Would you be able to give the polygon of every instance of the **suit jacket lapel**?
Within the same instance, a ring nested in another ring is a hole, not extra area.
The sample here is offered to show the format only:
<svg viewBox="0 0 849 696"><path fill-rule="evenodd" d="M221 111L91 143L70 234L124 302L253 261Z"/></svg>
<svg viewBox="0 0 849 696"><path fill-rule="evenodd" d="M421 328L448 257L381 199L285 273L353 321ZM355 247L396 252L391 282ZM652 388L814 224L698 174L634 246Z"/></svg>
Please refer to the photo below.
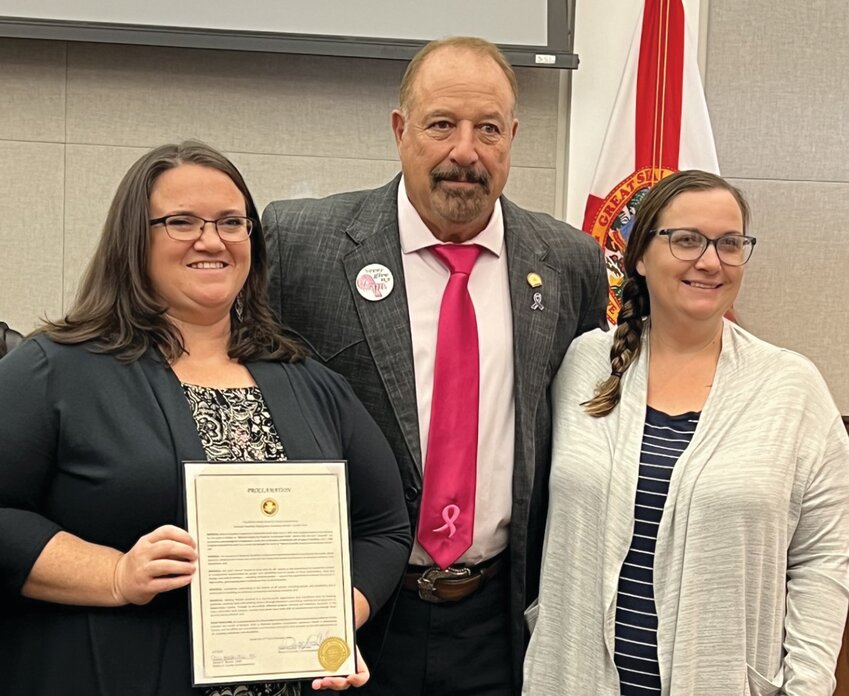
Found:
<svg viewBox="0 0 849 696"><path fill-rule="evenodd" d="M185 460L196 461L206 461L206 456L198 434L196 425L184 393L177 377L164 360L157 352L151 349L140 359L139 363L147 378L157 402L162 410L170 430L175 457L178 464Z"/></svg>
<svg viewBox="0 0 849 696"><path fill-rule="evenodd" d="M535 235L531 221L508 202L504 207L505 232L513 321L514 351L514 365L516 384L516 408L534 407L529 399L537 400L544 392L546 386L547 366L559 314L560 284L560 269L548 259L549 247ZM532 273L538 274L542 284L536 288L532 287L528 277Z"/></svg>
<svg viewBox="0 0 849 696"><path fill-rule="evenodd" d="M534 439L536 410L540 400L544 399L549 371L548 362L555 333L559 311L560 285L560 269L547 260L549 248L535 233L533 219L502 198L513 322L514 386L516 417L516 462L525 462L525 466L514 468L514 500L518 503L530 497L533 485L534 461L523 452L526 438ZM530 273L538 274L542 283L540 287L533 288L528 279Z"/></svg>
<svg viewBox="0 0 849 696"><path fill-rule="evenodd" d="M346 232L357 246L342 260L345 272L369 349L412 457L420 472L422 468L411 335L397 217L397 192L399 177L391 183L375 192ZM358 273L369 264L381 264L391 271L394 282L393 290L381 300L371 302L360 296L356 283Z"/></svg>
<svg viewBox="0 0 849 696"><path fill-rule="evenodd" d="M294 460L307 460L319 457L330 457L329 453L323 452L310 423L305 419L292 383L288 369L279 363L265 361L246 364L260 389L288 458Z"/></svg>
<svg viewBox="0 0 849 696"><path fill-rule="evenodd" d="M187 400L177 377L164 360L155 350L150 349L138 362L150 385L155 399L162 411L170 433L174 455L174 467L181 487L177 490L182 491L183 461L206 461L206 456ZM175 518L181 521L185 519L185 508L183 496L181 492L177 497L176 503Z"/></svg>

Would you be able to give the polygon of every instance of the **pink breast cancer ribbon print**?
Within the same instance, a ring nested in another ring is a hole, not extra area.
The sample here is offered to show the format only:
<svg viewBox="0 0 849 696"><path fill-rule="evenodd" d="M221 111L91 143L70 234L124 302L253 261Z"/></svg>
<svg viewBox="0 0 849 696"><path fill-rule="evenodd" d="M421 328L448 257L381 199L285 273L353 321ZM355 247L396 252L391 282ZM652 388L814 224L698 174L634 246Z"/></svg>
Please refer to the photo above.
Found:
<svg viewBox="0 0 849 696"><path fill-rule="evenodd" d="M431 531L438 533L447 531L449 540L456 532L456 527L454 523L460 515L460 509L457 505L449 504L442 509L442 518L445 523L440 527Z"/></svg>
<svg viewBox="0 0 849 696"><path fill-rule="evenodd" d="M357 287L362 290L369 291L373 293L376 299L382 298L380 284L374 280L373 276L365 273L357 279Z"/></svg>
<svg viewBox="0 0 849 696"><path fill-rule="evenodd" d="M481 251L479 246L446 244L430 248L451 273L442 298L438 326L430 422L417 538L422 547L442 569L456 561L473 544L478 438L479 398L479 354L477 324L473 303L468 291L469 276Z"/></svg>

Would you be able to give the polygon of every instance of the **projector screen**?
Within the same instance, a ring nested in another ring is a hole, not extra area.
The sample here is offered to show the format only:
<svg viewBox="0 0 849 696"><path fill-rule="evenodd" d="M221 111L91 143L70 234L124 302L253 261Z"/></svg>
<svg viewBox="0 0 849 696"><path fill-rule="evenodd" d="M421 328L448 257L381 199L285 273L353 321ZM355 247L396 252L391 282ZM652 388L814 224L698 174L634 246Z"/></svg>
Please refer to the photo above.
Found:
<svg viewBox="0 0 849 696"><path fill-rule="evenodd" d="M577 58L572 52L573 38L574 0L410 0L277 0L241 0L238 4L215 0L147 0L143 2L124 0L0 0L0 36L231 49L402 59L410 58L425 41L451 35L478 35L499 45L514 64L564 68L577 68Z"/></svg>

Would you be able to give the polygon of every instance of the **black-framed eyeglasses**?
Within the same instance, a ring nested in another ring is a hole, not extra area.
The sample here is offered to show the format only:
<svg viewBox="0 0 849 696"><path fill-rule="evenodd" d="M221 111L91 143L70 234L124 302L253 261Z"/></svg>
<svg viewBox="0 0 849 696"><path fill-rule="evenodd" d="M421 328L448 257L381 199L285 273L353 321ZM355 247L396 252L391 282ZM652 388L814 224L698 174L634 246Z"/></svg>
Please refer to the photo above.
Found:
<svg viewBox="0 0 849 696"><path fill-rule="evenodd" d="M231 243L247 241L255 225L255 221L251 218L243 216L225 216L212 221L193 215L178 214L180 215L169 215L149 220L150 225L163 225L169 237L177 241L195 241L200 238L207 223L213 223L221 241Z"/></svg>
<svg viewBox="0 0 849 696"><path fill-rule="evenodd" d="M681 228L651 230L651 234L667 237L671 254L677 259L684 261L696 261L703 255L709 246L713 246L720 261L728 266L741 266L748 262L751 257L754 247L757 241L756 237L733 233L727 234L715 239L709 238L698 230Z"/></svg>

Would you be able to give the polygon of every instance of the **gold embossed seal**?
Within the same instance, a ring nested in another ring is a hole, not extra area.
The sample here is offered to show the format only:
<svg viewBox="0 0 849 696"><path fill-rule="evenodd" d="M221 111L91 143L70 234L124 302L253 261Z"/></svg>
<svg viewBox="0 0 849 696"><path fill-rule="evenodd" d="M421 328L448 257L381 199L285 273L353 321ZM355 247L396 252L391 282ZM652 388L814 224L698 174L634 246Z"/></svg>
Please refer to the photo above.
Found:
<svg viewBox="0 0 849 696"><path fill-rule="evenodd" d="M329 671L335 671L343 664L350 654L350 648L344 640L338 637L327 637L320 645L318 651L318 659L323 668Z"/></svg>
<svg viewBox="0 0 849 696"><path fill-rule="evenodd" d="M279 506L278 502L272 498L268 498L263 500L261 504L261 509L264 514L269 517L274 516L278 512Z"/></svg>

